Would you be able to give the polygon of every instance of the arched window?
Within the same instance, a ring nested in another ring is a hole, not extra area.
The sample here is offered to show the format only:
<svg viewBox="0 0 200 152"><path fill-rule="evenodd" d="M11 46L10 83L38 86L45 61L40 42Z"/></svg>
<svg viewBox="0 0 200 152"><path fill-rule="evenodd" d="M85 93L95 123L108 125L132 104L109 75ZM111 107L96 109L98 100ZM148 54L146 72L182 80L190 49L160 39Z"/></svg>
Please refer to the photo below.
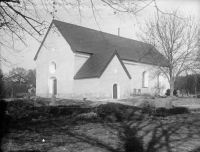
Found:
<svg viewBox="0 0 200 152"><path fill-rule="evenodd" d="M53 61L49 64L49 71L51 74L55 73L56 69L56 63L57 62Z"/></svg>
<svg viewBox="0 0 200 152"><path fill-rule="evenodd" d="M146 71L145 70L142 74L142 87L148 87L148 72Z"/></svg>

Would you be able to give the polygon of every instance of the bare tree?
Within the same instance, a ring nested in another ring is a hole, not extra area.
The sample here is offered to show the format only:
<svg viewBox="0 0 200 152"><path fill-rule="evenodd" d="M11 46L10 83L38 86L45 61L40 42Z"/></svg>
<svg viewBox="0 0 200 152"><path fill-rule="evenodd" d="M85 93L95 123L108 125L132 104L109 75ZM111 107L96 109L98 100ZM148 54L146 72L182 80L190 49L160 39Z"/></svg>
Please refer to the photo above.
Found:
<svg viewBox="0 0 200 152"><path fill-rule="evenodd" d="M9 73L8 77L11 81L16 82L21 84L22 83L27 83L28 80L27 79L28 71L26 69L19 67L15 67L17 68L12 68L11 72L10 70Z"/></svg>
<svg viewBox="0 0 200 152"><path fill-rule="evenodd" d="M189 72L193 72L199 70L198 62L199 56L197 52L198 48L199 40L198 29L199 27L194 18L190 17L185 17L181 15L178 11L174 11L171 13L163 14L157 13L154 18L147 22L146 21L145 27L141 28L142 34L140 38L144 41L149 43L156 47L166 58L168 62L168 67L157 66L154 68L155 74L161 74L165 76L168 80L170 85L170 96L173 96L174 87L174 83L177 77L182 73L186 71ZM159 65L159 63L156 64Z"/></svg>
<svg viewBox="0 0 200 152"><path fill-rule="evenodd" d="M153 4L158 8L156 5L156 0L106 0L47 0L0 0L0 45L1 49L6 51L12 53L13 51L18 52L22 50L22 46L26 47L27 43L26 40L26 36L29 35L39 42L40 36L44 34L49 25L49 24L41 15L41 11L47 14L51 14L55 18L60 19L56 15L56 11L64 11L67 15L74 14L74 12L80 14L76 17L81 19L83 16L85 8L90 9L91 11L91 15L96 19L96 17L99 13L99 11L103 11L101 6L107 7L114 11L112 12L118 16L125 13L134 16L147 7L151 4ZM0 53L0 59L6 61L7 61L5 57ZM19 46L17 42L21 42Z"/></svg>
<svg viewBox="0 0 200 152"><path fill-rule="evenodd" d="M42 35L44 31L47 27L48 23L44 21L41 17L39 13L39 10L36 4L38 4L37 3L31 0L0 0L0 44L1 50L8 51L11 55L15 52L19 52L25 48L27 44L26 39L28 34L36 40L38 40L40 35ZM7 58L0 54L0 59L3 61L7 62Z"/></svg>

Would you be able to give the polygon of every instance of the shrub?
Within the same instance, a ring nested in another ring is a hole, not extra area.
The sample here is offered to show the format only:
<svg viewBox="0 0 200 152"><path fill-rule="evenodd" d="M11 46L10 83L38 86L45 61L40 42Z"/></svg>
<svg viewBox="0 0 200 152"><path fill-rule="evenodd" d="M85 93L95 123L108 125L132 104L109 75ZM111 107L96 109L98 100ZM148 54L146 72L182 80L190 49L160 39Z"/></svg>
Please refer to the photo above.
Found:
<svg viewBox="0 0 200 152"><path fill-rule="evenodd" d="M141 111L143 114L154 115L155 111L154 108L147 107L143 107L141 110Z"/></svg>
<svg viewBox="0 0 200 152"><path fill-rule="evenodd" d="M1 69L0 70L0 99L3 99L5 95L5 87L3 79L3 75Z"/></svg>
<svg viewBox="0 0 200 152"><path fill-rule="evenodd" d="M78 106L51 106L53 107L49 107L49 114L51 114L57 116L65 115L66 116L78 115L78 114L91 112L91 108L82 108Z"/></svg>
<svg viewBox="0 0 200 152"><path fill-rule="evenodd" d="M6 115L7 107L8 103L5 101L4 100L0 100L0 116L1 120L0 127L0 137L6 132L6 128L8 132L9 126L9 122L8 124L9 119L7 113ZM1 137L0 139L1 141Z"/></svg>
<svg viewBox="0 0 200 152"><path fill-rule="evenodd" d="M131 115L132 114L134 113L135 108L130 106L116 103L106 103L108 104L99 105L96 110L97 115L101 118L105 120L112 121L112 122L119 121L127 120Z"/></svg>
<svg viewBox="0 0 200 152"><path fill-rule="evenodd" d="M17 100L9 102L8 107L9 114L10 113L14 115L17 113L23 112L23 113L27 110L31 109L33 107L33 103L29 102L25 100Z"/></svg>
<svg viewBox="0 0 200 152"><path fill-rule="evenodd" d="M63 115L67 116L72 115L75 111L76 110L71 108L65 107L58 107L59 111L58 110L58 115Z"/></svg>
<svg viewBox="0 0 200 152"><path fill-rule="evenodd" d="M48 98L45 98L37 97L35 102L44 106L46 106L50 104L51 102L52 101Z"/></svg>
<svg viewBox="0 0 200 152"><path fill-rule="evenodd" d="M161 107L162 108L157 108L155 112L155 116L162 117L164 117L168 115L168 109Z"/></svg>
<svg viewBox="0 0 200 152"><path fill-rule="evenodd" d="M56 115L58 115L59 110L58 107L50 107L49 114Z"/></svg>
<svg viewBox="0 0 200 152"><path fill-rule="evenodd" d="M173 93L174 96L177 96L177 90L174 90Z"/></svg>
<svg viewBox="0 0 200 152"><path fill-rule="evenodd" d="M161 107L162 108L157 108L155 114L155 116L159 116L164 117L172 115L183 114L185 114L190 113L188 109L189 108L183 107L176 107L169 109L168 109Z"/></svg>
<svg viewBox="0 0 200 152"><path fill-rule="evenodd" d="M167 89L165 94L166 96L170 96L170 89ZM173 93L174 96L177 96L177 90L174 90Z"/></svg>
<svg viewBox="0 0 200 152"><path fill-rule="evenodd" d="M107 119L105 118L114 114L116 118L117 115L119 120L120 119L121 119L120 115L120 111L118 106L114 103L106 103L108 104L103 104L98 106L97 109L97 115L103 119Z"/></svg>
<svg viewBox="0 0 200 152"><path fill-rule="evenodd" d="M190 113L189 109L185 107L175 107L171 109L169 109L169 114L173 115L180 114L185 114Z"/></svg>

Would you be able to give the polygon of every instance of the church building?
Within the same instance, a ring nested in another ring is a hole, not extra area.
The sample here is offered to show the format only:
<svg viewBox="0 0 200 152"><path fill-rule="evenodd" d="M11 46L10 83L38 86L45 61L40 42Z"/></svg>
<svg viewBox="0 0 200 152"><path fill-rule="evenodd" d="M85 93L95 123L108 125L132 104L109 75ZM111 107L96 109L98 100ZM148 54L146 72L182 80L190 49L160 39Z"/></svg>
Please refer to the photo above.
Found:
<svg viewBox="0 0 200 152"><path fill-rule="evenodd" d="M87 28L55 20L53 20L36 54L34 59L36 62L36 95L43 97L50 97L54 95L58 98L78 98L101 99L114 99L127 98L134 95L143 94L153 94L158 93L162 95L169 87L168 80L164 77L159 75L154 77L152 74L152 68L156 66L168 67L168 61L156 48L149 44L134 40L125 38L118 36Z"/></svg>

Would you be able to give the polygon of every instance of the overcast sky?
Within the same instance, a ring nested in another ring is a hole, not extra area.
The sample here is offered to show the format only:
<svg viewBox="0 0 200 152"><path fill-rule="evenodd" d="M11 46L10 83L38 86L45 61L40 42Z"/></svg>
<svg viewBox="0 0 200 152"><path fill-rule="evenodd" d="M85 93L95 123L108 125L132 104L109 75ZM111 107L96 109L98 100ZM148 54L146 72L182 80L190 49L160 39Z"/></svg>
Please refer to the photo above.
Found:
<svg viewBox="0 0 200 152"><path fill-rule="evenodd" d="M136 34L139 28L138 27L144 24L144 19L148 20L148 18L152 17L155 12L155 7L152 5L145 9L144 11L140 12L139 16L130 18L131 17L125 16L119 18L115 15L113 10L105 8L103 5L98 5L104 10L100 12L100 18L97 17L97 23L91 13L86 7L84 10L83 18L78 18L76 13L71 12L71 15L64 12L58 8L56 14L58 16L59 20L93 29L100 30L104 32L117 35L118 33L118 28L120 28L120 36L132 39L137 39ZM156 0L157 4L159 8L163 11L171 11L177 9L185 15L194 15L197 20L200 16L200 0ZM14 67L18 66L28 69L36 68L36 64L33 59L40 45L39 43L34 40L31 38L26 40L28 45L26 49L19 53L15 54L15 56L9 58L12 63L16 65L12 66ZM52 15L43 14L43 17L50 23L52 19ZM3 65L2 64L3 72L8 72L12 67L8 67Z"/></svg>

